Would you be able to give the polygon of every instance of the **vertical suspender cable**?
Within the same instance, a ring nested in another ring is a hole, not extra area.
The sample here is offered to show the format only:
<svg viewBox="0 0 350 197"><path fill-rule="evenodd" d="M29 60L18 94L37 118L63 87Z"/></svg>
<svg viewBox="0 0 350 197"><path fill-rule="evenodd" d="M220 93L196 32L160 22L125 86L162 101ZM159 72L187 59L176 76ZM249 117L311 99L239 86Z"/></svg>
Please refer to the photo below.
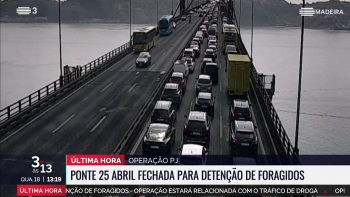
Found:
<svg viewBox="0 0 350 197"><path fill-rule="evenodd" d="M298 89L297 108L296 121L295 140L295 144L294 151L295 155L299 155L298 141L299 135L299 131L300 113L300 109L301 93L302 75L303 52L304 36L304 16L302 16L301 35L300 53L299 70L299 74ZM305 8L305 0L303 0L303 8Z"/></svg>
<svg viewBox="0 0 350 197"><path fill-rule="evenodd" d="M254 0L252 0L251 9L251 54L250 52L251 58L252 63L253 61L253 37L254 21Z"/></svg>
<svg viewBox="0 0 350 197"><path fill-rule="evenodd" d="M132 38L132 0L130 0L130 4L129 17L129 24L130 22L129 26L130 24L129 30L130 28L130 42Z"/></svg>
<svg viewBox="0 0 350 197"><path fill-rule="evenodd" d="M59 17L58 15L59 19L58 17L59 23L59 48L60 64L60 86L62 87L64 85L63 80L64 82L63 78L63 74L62 61L62 50L61 33L61 0L59 0L58 3L58 10L59 14L58 12Z"/></svg>
<svg viewBox="0 0 350 197"><path fill-rule="evenodd" d="M241 20L242 9L241 2L243 1L240 0L240 6L239 19L239 32L240 34Z"/></svg>

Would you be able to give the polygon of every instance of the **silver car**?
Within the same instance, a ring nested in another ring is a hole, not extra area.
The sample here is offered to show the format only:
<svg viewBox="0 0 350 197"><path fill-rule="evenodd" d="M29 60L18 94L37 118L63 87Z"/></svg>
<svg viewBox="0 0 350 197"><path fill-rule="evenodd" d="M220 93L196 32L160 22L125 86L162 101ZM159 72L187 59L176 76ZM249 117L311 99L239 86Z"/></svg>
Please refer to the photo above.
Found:
<svg viewBox="0 0 350 197"><path fill-rule="evenodd" d="M151 65L151 56L149 52L141 52L136 60L135 65L136 63L136 67L147 67Z"/></svg>
<svg viewBox="0 0 350 197"><path fill-rule="evenodd" d="M207 92L211 93L212 91L212 84L211 77L208 75L199 75L198 79L197 77L196 88L195 86L196 91L196 95L200 94L198 93L201 92Z"/></svg>

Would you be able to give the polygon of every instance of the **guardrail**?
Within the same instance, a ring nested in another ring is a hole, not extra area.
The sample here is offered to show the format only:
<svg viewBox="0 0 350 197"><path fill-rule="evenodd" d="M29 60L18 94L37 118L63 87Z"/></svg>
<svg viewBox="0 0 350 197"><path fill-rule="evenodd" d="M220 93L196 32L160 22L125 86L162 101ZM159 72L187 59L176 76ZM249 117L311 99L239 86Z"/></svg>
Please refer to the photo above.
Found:
<svg viewBox="0 0 350 197"><path fill-rule="evenodd" d="M122 139L118 144L112 153L113 154L126 154L134 144L129 142L133 142L140 134L145 124L148 120L149 119L149 115L152 111L156 103L159 99L161 95L165 85L169 80L171 76L172 72L172 68L170 69L169 69L156 88L153 92L147 103L143 108L126 133L122 138ZM197 30L199 28L202 23L204 19L204 17L203 16L202 22L199 23L197 27L194 28L194 33L193 33L191 38L194 37ZM190 44L191 40L192 39L189 39L184 48L185 49ZM174 61L180 59L182 54L181 52L176 58Z"/></svg>
<svg viewBox="0 0 350 197"><path fill-rule="evenodd" d="M266 119L267 117L267 123L270 131L269 135L271 136L277 151L277 155L285 155L290 156L290 162L296 164L300 164L297 158L298 154L294 152L294 148L291 142L275 109L273 105L270 97L253 63L252 65L251 70L251 81L253 82L253 86L258 89L258 99L263 101L264 105L262 106L263 110L263 114ZM240 34L238 34L238 39L241 46L239 46L243 51L243 53L249 55L244 45ZM233 16L229 16L230 20L234 18L236 19L235 13L233 11ZM237 25L237 20L236 23Z"/></svg>

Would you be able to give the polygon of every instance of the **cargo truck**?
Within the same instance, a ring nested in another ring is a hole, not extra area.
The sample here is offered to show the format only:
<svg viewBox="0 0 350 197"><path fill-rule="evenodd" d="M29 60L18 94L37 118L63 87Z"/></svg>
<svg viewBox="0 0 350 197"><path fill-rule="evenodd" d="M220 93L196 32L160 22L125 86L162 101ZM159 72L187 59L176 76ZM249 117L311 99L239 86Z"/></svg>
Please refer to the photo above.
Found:
<svg viewBox="0 0 350 197"><path fill-rule="evenodd" d="M251 61L248 55L232 54L228 54L227 57L227 62L225 71L227 72L227 94L230 96L241 96L245 97L249 92L250 86L250 77Z"/></svg>

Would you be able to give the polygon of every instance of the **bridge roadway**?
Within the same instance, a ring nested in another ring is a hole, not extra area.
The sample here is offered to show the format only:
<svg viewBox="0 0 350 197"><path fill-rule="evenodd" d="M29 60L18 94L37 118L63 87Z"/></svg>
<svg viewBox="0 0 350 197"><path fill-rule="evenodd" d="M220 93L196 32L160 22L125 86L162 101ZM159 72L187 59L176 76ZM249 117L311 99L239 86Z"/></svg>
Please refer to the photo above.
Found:
<svg viewBox="0 0 350 197"><path fill-rule="evenodd" d="M152 92L158 84L158 80L162 77L161 71L168 71L172 65L171 59L176 57L185 46L186 43L195 30L192 26L199 23L203 19L195 15L190 25L188 22L178 22L176 30L169 37L161 37L154 48L151 49L152 59L152 65L148 68L135 68L135 60L138 54L132 53L90 81L26 124L5 136L0 140L1 150L1 154L12 155L50 155L81 154L110 154L129 127L138 113L146 103Z"/></svg>
<svg viewBox="0 0 350 197"><path fill-rule="evenodd" d="M222 23L220 19L219 21L218 28L219 32L218 53L218 57L216 61L220 68L219 73L219 81L218 85L213 86L213 93L216 98L215 103L215 117L212 119L209 152L210 155L230 155L229 136L229 123L230 125L229 116L229 104L232 100L230 101L226 93L227 79L225 70L226 64L225 56L222 52L222 33L221 35ZM176 131L176 141L173 149L172 154L177 154L182 144L182 138L185 121L184 115L188 115L190 110L194 109L195 100L196 96L195 91L196 78L200 75L200 67L201 61L204 57L204 52L207 46L208 45L204 44L202 46L200 58L196 58L196 68L194 73L189 78L187 85L187 91L183 98L181 106L177 114L177 120L175 125ZM249 98L252 107L254 124L258 127L259 155L264 155L275 154L270 148L270 144L268 144L265 134L268 132L263 124L259 113L255 113L259 110L255 99L250 93ZM151 123L149 119L140 136L137 140L134 147L130 151L130 155L142 155L142 145L143 137L146 133L148 125ZM266 163L269 161L260 161ZM205 37L204 43L207 41Z"/></svg>

